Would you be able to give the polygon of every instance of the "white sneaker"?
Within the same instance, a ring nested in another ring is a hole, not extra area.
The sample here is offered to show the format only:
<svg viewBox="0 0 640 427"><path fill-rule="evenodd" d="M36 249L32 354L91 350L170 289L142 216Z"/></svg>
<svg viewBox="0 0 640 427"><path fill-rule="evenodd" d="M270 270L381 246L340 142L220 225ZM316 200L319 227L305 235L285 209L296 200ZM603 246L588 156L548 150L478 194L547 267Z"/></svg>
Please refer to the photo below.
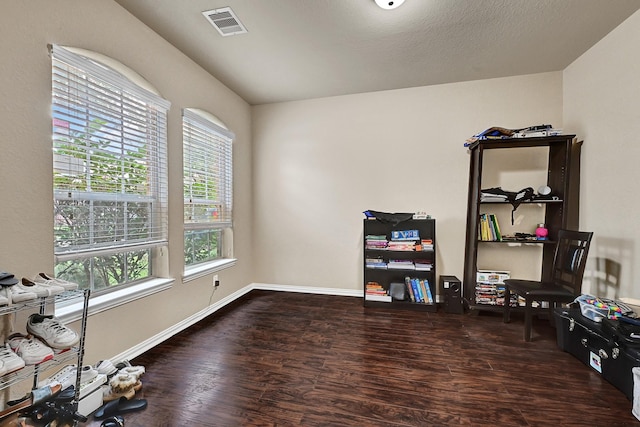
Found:
<svg viewBox="0 0 640 427"><path fill-rule="evenodd" d="M39 338L49 346L55 349L67 349L77 344L80 338L76 332L60 323L58 319L51 315L42 315L35 313L30 315L26 326L27 332Z"/></svg>
<svg viewBox="0 0 640 427"><path fill-rule="evenodd" d="M66 389L68 387L76 384L77 372L76 365L68 365L52 376L43 381L38 384L39 387L53 383L58 383L62 384L62 389ZM100 374L91 366L87 365L82 367L80 381L81 385L92 381Z"/></svg>
<svg viewBox="0 0 640 427"><path fill-rule="evenodd" d="M98 362L95 366L95 368L100 374L104 374L105 375L110 376L118 372L118 370L113 364L110 360L103 360Z"/></svg>
<svg viewBox="0 0 640 427"><path fill-rule="evenodd" d="M53 285L62 287L66 290L73 290L78 289L79 285L75 283L51 276L44 273L40 273L31 280L37 283L49 283Z"/></svg>
<svg viewBox="0 0 640 427"><path fill-rule="evenodd" d="M35 299L37 298L37 294L33 292L27 291L21 288L16 285L18 284L6 287L3 287L3 295L9 299L10 304L18 303Z"/></svg>
<svg viewBox="0 0 640 427"><path fill-rule="evenodd" d="M0 306L9 305L11 304L11 301L9 297L9 291L5 289L7 288L3 286L1 287L0 288Z"/></svg>
<svg viewBox="0 0 640 427"><path fill-rule="evenodd" d="M0 375L5 375L11 373L20 369L25 366L25 361L13 351L9 345L5 343L5 347L0 347Z"/></svg>
<svg viewBox="0 0 640 427"><path fill-rule="evenodd" d="M26 291L34 292L39 297L46 297L50 296L57 295L65 291L66 290L62 287L54 285L42 283L36 283L28 279L22 278L20 282L15 286L17 286Z"/></svg>
<svg viewBox="0 0 640 427"><path fill-rule="evenodd" d="M7 343L14 352L28 365L34 365L53 359L54 355L52 349L48 347L38 340L18 333L14 333L8 337Z"/></svg>

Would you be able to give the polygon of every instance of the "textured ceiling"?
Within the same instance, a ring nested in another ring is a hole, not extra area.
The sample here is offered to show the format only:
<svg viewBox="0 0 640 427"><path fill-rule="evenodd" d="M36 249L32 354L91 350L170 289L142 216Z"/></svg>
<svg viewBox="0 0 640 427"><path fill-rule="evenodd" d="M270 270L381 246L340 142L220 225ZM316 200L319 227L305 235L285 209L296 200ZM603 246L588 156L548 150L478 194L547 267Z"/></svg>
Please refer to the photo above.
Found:
<svg viewBox="0 0 640 427"><path fill-rule="evenodd" d="M562 70L628 17L640 8L640 0L408 0L399 8L389 11L381 9L370 0L114 0L238 94L252 105L339 95ZM200 12L230 6L248 30L247 34L222 37Z"/></svg>

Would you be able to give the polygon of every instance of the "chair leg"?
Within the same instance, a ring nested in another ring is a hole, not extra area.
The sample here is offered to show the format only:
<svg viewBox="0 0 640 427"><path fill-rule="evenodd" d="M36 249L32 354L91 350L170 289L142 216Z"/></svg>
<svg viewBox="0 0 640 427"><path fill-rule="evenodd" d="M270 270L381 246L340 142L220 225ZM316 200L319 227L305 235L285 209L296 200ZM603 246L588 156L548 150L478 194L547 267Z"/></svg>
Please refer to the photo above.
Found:
<svg viewBox="0 0 640 427"><path fill-rule="evenodd" d="M531 339L532 319L532 306L531 308L532 301L528 298L526 298L525 313L525 319L524 340L530 343Z"/></svg>
<svg viewBox="0 0 640 427"><path fill-rule="evenodd" d="M511 293L508 285L505 285L504 301L503 308L503 323L509 323L510 321L510 299Z"/></svg>

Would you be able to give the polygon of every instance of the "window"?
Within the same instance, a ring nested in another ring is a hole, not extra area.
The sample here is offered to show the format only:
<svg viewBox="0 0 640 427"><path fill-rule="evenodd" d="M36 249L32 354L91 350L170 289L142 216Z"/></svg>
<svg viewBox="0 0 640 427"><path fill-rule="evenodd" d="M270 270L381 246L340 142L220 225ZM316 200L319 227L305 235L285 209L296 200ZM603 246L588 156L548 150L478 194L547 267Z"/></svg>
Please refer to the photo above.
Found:
<svg viewBox="0 0 640 427"><path fill-rule="evenodd" d="M167 195L166 120L169 102L102 62L76 49L52 46L53 179L55 275L96 291L103 291L153 277L156 267L153 261L159 249L167 244Z"/></svg>
<svg viewBox="0 0 640 427"><path fill-rule="evenodd" d="M192 109L183 109L184 220L184 246L185 268L225 258L231 246L230 235L232 224L232 142L234 135L220 124L216 118L203 111Z"/></svg>

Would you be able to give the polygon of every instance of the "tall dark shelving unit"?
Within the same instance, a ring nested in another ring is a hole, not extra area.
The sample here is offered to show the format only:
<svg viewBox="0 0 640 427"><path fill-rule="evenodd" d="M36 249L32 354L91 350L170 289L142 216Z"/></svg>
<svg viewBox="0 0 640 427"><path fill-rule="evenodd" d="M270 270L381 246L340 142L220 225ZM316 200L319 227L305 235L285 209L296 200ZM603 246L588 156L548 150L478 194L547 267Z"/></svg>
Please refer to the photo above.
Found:
<svg viewBox="0 0 640 427"><path fill-rule="evenodd" d="M580 158L582 142L576 140L575 135L557 135L559 136L518 138L479 141L469 147L470 161L469 185L467 211L463 298L472 310L502 311L502 306L476 303L476 280L478 252L485 245L503 244L508 242L487 242L479 240L478 234L481 205L507 203L509 202L481 202L484 152L488 150L513 149L532 147L548 147L547 184L552 190L552 195L557 196L558 200L535 200L527 203L535 204L544 210L544 222L549 231L548 240L542 241L526 242L542 245L541 276L543 280L549 277L554 256L555 240L560 229L578 230L579 222ZM508 260L500 260L505 270L509 269ZM504 249L517 251L518 248L504 245Z"/></svg>
<svg viewBox="0 0 640 427"><path fill-rule="evenodd" d="M365 219L363 226L363 242L364 254L363 261L365 293L364 307L386 307L436 312L437 310L436 256L436 224L435 219L411 219L403 221L396 225L373 219ZM433 300L433 303L423 303L411 302L409 298L403 301L382 302L367 300L366 295L366 284L371 281L377 282L387 290L392 282L399 282L403 283L406 276L414 277L428 280ZM399 251L372 249L366 247L366 235L385 235L387 239L391 241L392 231L418 230L420 239L432 239L433 249L421 251ZM390 259L401 259L408 260L425 259L431 261L431 270L389 269L379 269L367 268L366 260L368 256L375 257L382 257L386 262Z"/></svg>

